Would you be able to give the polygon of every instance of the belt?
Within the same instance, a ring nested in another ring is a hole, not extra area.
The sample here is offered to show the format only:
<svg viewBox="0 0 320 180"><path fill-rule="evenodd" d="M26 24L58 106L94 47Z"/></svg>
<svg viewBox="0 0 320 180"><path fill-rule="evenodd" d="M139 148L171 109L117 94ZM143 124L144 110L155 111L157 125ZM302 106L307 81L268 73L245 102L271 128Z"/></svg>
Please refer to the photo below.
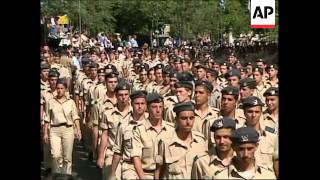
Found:
<svg viewBox="0 0 320 180"><path fill-rule="evenodd" d="M148 173L154 173L156 171L154 170L149 170L143 169L143 172Z"/></svg>
<svg viewBox="0 0 320 180"><path fill-rule="evenodd" d="M51 127L62 127L60 126L72 127L72 125L68 125L67 123L59 123L61 124L51 125Z"/></svg>

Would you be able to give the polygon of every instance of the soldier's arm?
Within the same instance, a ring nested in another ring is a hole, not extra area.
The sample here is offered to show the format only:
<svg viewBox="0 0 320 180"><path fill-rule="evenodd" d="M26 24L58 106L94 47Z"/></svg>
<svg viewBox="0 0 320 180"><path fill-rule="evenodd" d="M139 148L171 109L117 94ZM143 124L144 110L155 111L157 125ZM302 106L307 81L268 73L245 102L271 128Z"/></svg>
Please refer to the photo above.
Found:
<svg viewBox="0 0 320 180"><path fill-rule="evenodd" d="M132 160L134 164L135 169L140 179L144 179L144 173L142 167L141 159L142 153L142 149L143 145L141 141L141 139L140 132L136 126L135 126L133 130L133 140L132 144L133 148L131 154Z"/></svg>
<svg viewBox="0 0 320 180"><path fill-rule="evenodd" d="M155 176L155 179L160 179L164 175L164 171L163 167L164 169L163 163L164 165L164 155L165 147L164 142L160 139L158 143L157 143L158 153L156 157L156 168L154 176Z"/></svg>
<svg viewBox="0 0 320 180"><path fill-rule="evenodd" d="M115 174L118 165L120 161L121 157L120 154L116 153L114 153L112 161L111 170L110 177L114 177L116 176L116 172Z"/></svg>
<svg viewBox="0 0 320 180"><path fill-rule="evenodd" d="M122 141L123 143L122 136L122 125L120 124L117 130L116 136L115 139L115 144L113 148L114 153L112 161L110 177L115 177L116 175L116 169L120 161L120 159L122 155Z"/></svg>
<svg viewBox="0 0 320 180"><path fill-rule="evenodd" d="M198 158L194 158L196 159L194 160L191 172L191 179L201 179L200 173L201 174L198 167L198 163L196 162L198 162Z"/></svg>
<svg viewBox="0 0 320 180"><path fill-rule="evenodd" d="M160 88L160 93L159 91L160 95L163 95L169 91L170 87L170 85L166 86L164 86L161 90Z"/></svg>
<svg viewBox="0 0 320 180"><path fill-rule="evenodd" d="M103 166L105 154L105 150L107 146L109 137L108 134L108 128L106 118L103 114L103 122L101 122L100 127L102 130L101 140L98 150L98 156L97 163L100 168L104 167Z"/></svg>

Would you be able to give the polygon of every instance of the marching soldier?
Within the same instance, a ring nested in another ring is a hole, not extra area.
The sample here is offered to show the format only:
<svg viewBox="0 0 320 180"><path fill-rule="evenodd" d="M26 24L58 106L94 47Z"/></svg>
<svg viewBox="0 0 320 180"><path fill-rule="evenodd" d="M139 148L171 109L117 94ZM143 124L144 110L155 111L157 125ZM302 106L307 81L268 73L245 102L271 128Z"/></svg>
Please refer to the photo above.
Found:
<svg viewBox="0 0 320 180"><path fill-rule="evenodd" d="M147 74L148 70L148 67L144 64L142 65L141 66L139 70L139 79L135 81L134 80L133 86L133 90L135 91L142 90L146 90L149 83Z"/></svg>
<svg viewBox="0 0 320 180"><path fill-rule="evenodd" d="M135 126L145 123L147 116L145 112L147 108L146 102L146 98L147 92L145 91L135 91L130 95L131 103L133 108L133 112L130 117L129 121L122 123L119 125L115 140L115 144L113 148L114 152L112 162L111 173L110 177L116 177L116 169L121 159L122 160L121 179L140 179L134 167L133 163L131 159L131 153L133 146L133 135L132 131Z"/></svg>
<svg viewBox="0 0 320 180"><path fill-rule="evenodd" d="M242 100L250 96L256 95L256 81L254 79L250 78L244 78L246 79L241 79L239 85L240 83L240 100Z"/></svg>
<svg viewBox="0 0 320 180"><path fill-rule="evenodd" d="M248 127L253 127L258 133L260 138L259 139L259 145L255 154L256 161L260 164L268 168L278 176L278 171L279 167L278 162L278 137L275 133L275 129L264 125L264 121L261 120L262 114L262 109L263 103L259 98L255 96L251 96L243 100L244 114L246 118L246 123L244 124Z"/></svg>
<svg viewBox="0 0 320 180"><path fill-rule="evenodd" d="M58 79L59 75L59 73L58 71L54 69L50 69L49 74L48 73L49 78L50 90L44 91L41 92L41 125L43 129L45 122L44 123L45 112L49 112L45 109L49 106L47 105L46 105L51 99L57 95L56 87L56 83ZM47 177L51 171L51 166L52 162L50 150L50 144L48 143L43 142L43 158L44 166L46 170L45 173ZM50 131L50 125L48 125L48 131Z"/></svg>
<svg viewBox="0 0 320 180"><path fill-rule="evenodd" d="M246 66L245 66L247 69L247 77L253 78L253 64L250 62L246 63Z"/></svg>
<svg viewBox="0 0 320 180"><path fill-rule="evenodd" d="M232 143L233 148L237 155L232 160L231 164L226 168L221 171L218 171L214 177L213 175L213 179L276 179L275 174L267 168L259 164L255 160L254 154L257 150L258 146L259 136L258 132L254 129L250 127L243 127L234 131L231 137Z"/></svg>
<svg viewBox="0 0 320 180"><path fill-rule="evenodd" d="M98 167L103 168L103 180L107 180L111 172L111 168L112 158L114 153L113 149L117 130L120 124L127 122L132 112L132 108L129 102L129 92L130 88L128 84L123 81L119 82L115 89L116 96L117 100L117 104L115 108L107 110L102 114L102 118L101 120L100 127L102 131L101 141L99 147L97 163ZM121 178L121 164L116 169L115 174L116 178Z"/></svg>
<svg viewBox="0 0 320 180"><path fill-rule="evenodd" d="M163 81L162 85L159 90L159 94L163 96L164 96L169 93L170 87L170 72L173 70L169 67L171 66L165 66L163 69L162 73Z"/></svg>
<svg viewBox="0 0 320 180"><path fill-rule="evenodd" d="M48 76L49 71L50 67L50 65L46 63L45 64L41 64L40 77L40 85L41 91L50 90L50 85L48 79L49 79Z"/></svg>
<svg viewBox="0 0 320 180"><path fill-rule="evenodd" d="M206 177L212 177L218 172L226 168L230 165L232 159L235 155L231 145L232 145L231 136L236 127L235 121L233 119L226 117L216 120L210 128L210 131L214 132L214 139L216 146L209 149L209 154L199 155L195 158L193 165L191 176L192 179L206 179Z"/></svg>
<svg viewBox="0 0 320 180"><path fill-rule="evenodd" d="M206 80L207 68L202 64L200 64L196 66L197 71L196 75L196 79L199 80Z"/></svg>
<svg viewBox="0 0 320 180"><path fill-rule="evenodd" d="M241 76L240 80L244 79L248 77L248 72L247 67L242 67L238 70L240 70L240 78Z"/></svg>
<svg viewBox="0 0 320 180"><path fill-rule="evenodd" d="M193 89L193 85L191 82L187 81L180 81L175 84L176 94L176 96L178 100L179 103L184 102L192 101L191 100ZM174 124L175 114L173 111L173 106L169 107L168 107L166 112L165 113L164 120L169 122L173 122Z"/></svg>
<svg viewBox="0 0 320 180"><path fill-rule="evenodd" d="M221 88L221 89L227 86L227 82L228 83L226 78L225 76L228 71L228 69L229 63L225 62L223 63L222 64L221 62L219 71L220 73L218 79L218 81L217 81L219 84Z"/></svg>
<svg viewBox="0 0 320 180"><path fill-rule="evenodd" d="M227 79L228 84L226 85L231 86L239 87L239 82L241 77L240 72L238 69L233 69L229 70L225 75L226 80Z"/></svg>
<svg viewBox="0 0 320 180"><path fill-rule="evenodd" d="M278 68L276 64L273 64L269 66L266 69L266 70L269 76L269 78L267 82L267 84L268 84L272 87L278 87L279 80L277 76L278 76Z"/></svg>
<svg viewBox="0 0 320 180"><path fill-rule="evenodd" d="M278 117L279 111L279 95L278 88L276 87L269 87L271 88L267 89L265 93L264 93L266 105L267 105L267 109L263 112L264 118L264 122L265 126L269 127L274 128L276 132L274 133L278 133L279 119Z"/></svg>
<svg viewBox="0 0 320 180"><path fill-rule="evenodd" d="M74 139L75 134L80 141L81 137L81 131L80 129L78 112L74 101L65 95L67 85L64 79L58 79L56 85L57 95L51 99L49 101L47 104L44 121L45 121L44 128L44 134L43 136L45 144L46 142L47 144L50 138L51 155L52 159L52 173L58 173L71 174L72 170L72 155ZM50 123L50 132L47 130Z"/></svg>
<svg viewBox="0 0 320 180"><path fill-rule="evenodd" d="M170 79L169 88L170 88L168 93L163 96L164 98L164 112L166 112L168 108L172 106L176 103L178 103L178 100L175 94L176 94L176 92L175 85L177 81L178 81L177 76L178 73L176 71L172 70L170 73Z"/></svg>
<svg viewBox="0 0 320 180"><path fill-rule="evenodd" d="M271 86L267 84L263 79L263 69L257 67L253 69L253 77L256 82L257 86L256 87L257 96L262 100L263 104L265 100L264 99L263 95L266 90Z"/></svg>
<svg viewBox="0 0 320 180"><path fill-rule="evenodd" d="M266 62L262 59L257 59L256 62L256 66L262 69L263 69L263 73L262 75L263 81L267 81L269 79L269 75L266 70L267 66Z"/></svg>
<svg viewBox="0 0 320 180"><path fill-rule="evenodd" d="M148 120L144 123L133 128L133 141L132 143L133 147L131 153L131 157L133 161L135 169L140 179L154 179L155 175L156 166L156 162L155 158L158 153L158 143L160 140L165 141L172 137L174 130L174 125L170 123L163 120L163 98L159 94L155 93L147 94L147 107L149 115Z"/></svg>
<svg viewBox="0 0 320 180"><path fill-rule="evenodd" d="M176 104L173 110L176 114L176 118L175 122L177 127L170 139L164 140L159 141L159 151L157 157L156 155L157 169L155 175L155 179L163 178L168 179L191 179L191 171L194 158L198 155L207 154L207 150L206 141L202 133L192 130L195 120L195 108L192 102L189 101Z"/></svg>
<svg viewBox="0 0 320 180"><path fill-rule="evenodd" d="M206 140L209 138L210 134L210 127L206 127L207 121L213 121L217 119L218 117L219 109L214 108L209 106L208 101L209 96L213 90L213 86L207 81L203 81L199 80L195 82L195 118L193 128L193 130L199 132L203 134Z"/></svg>
<svg viewBox="0 0 320 180"><path fill-rule="evenodd" d="M93 157L94 161L96 159L97 151L98 137L99 117L99 108L97 104L100 99L103 99L106 93L107 89L105 85L105 73L104 69L98 69L98 81L97 85L91 86L89 94L89 101L90 103L89 108L90 106L88 117L89 115L89 121L88 123L92 133L91 135L92 139L92 147Z"/></svg>
<svg viewBox="0 0 320 180"><path fill-rule="evenodd" d="M207 79L211 84L213 86L213 90L212 91L210 96L209 94L209 105L212 107L219 109L221 108L221 90L219 84L217 82L218 75L218 71L214 70L213 68L209 68L207 74Z"/></svg>

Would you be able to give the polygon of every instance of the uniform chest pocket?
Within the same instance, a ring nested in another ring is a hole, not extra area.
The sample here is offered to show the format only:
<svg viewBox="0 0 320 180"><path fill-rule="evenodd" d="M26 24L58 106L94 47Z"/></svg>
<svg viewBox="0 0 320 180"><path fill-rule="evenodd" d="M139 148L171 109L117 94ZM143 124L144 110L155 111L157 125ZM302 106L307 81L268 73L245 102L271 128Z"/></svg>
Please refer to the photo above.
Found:
<svg viewBox="0 0 320 180"><path fill-rule="evenodd" d="M182 170L181 169L178 165L178 160L168 159L167 158L166 162L168 169L168 173L172 175L178 175L182 173Z"/></svg>
<svg viewBox="0 0 320 180"><path fill-rule="evenodd" d="M142 150L142 158L144 159L145 158L149 158L153 157L153 151L152 147L143 147Z"/></svg>

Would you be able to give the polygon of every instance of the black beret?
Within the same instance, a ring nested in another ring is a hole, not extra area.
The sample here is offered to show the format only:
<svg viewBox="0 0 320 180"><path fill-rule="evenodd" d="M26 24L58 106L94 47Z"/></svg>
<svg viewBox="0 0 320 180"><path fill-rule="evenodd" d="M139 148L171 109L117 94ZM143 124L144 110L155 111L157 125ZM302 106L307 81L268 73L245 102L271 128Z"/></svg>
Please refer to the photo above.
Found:
<svg viewBox="0 0 320 180"><path fill-rule="evenodd" d="M178 114L183 111L194 111L195 109L195 108L194 104L190 101L186 102L184 102L175 104L173 110L176 114Z"/></svg>
<svg viewBox="0 0 320 180"><path fill-rule="evenodd" d="M266 62L262 59L260 58L255 61L257 62L261 62L265 63Z"/></svg>
<svg viewBox="0 0 320 180"><path fill-rule="evenodd" d="M110 72L106 72L105 74L105 78L111 78L118 77L119 73L118 71L114 71Z"/></svg>
<svg viewBox="0 0 320 180"><path fill-rule="evenodd" d="M266 96L264 97L269 96L279 96L278 88L276 87L272 87L268 88L264 93L263 96Z"/></svg>
<svg viewBox="0 0 320 180"><path fill-rule="evenodd" d="M155 102L157 103L162 102L163 102L163 98L160 94L156 93L150 93L148 94L146 99L148 104Z"/></svg>
<svg viewBox="0 0 320 180"><path fill-rule="evenodd" d="M142 60L136 58L135 60L134 58L132 62L135 67L137 64L141 65L142 64Z"/></svg>
<svg viewBox="0 0 320 180"><path fill-rule="evenodd" d="M203 64L201 63L197 65L196 68L198 69L202 68L206 70L208 68Z"/></svg>
<svg viewBox="0 0 320 180"><path fill-rule="evenodd" d="M177 75L177 79L180 81L194 81L194 77L191 73L187 72L181 72L183 73L178 73Z"/></svg>
<svg viewBox="0 0 320 180"><path fill-rule="evenodd" d="M243 108L258 106L262 106L265 104L260 100L261 99L255 96L250 96L242 100Z"/></svg>
<svg viewBox="0 0 320 180"><path fill-rule="evenodd" d="M129 84L124 81L120 81L115 88L115 91L124 90L130 90L130 88Z"/></svg>
<svg viewBox="0 0 320 180"><path fill-rule="evenodd" d="M195 87L199 86L203 86L208 89L209 92L211 93L213 91L213 87L211 83L209 81L203 80L197 80L195 83Z"/></svg>
<svg viewBox="0 0 320 180"><path fill-rule="evenodd" d="M49 70L49 72L48 76L51 77L59 77L60 75L59 71L55 68L53 68Z"/></svg>
<svg viewBox="0 0 320 180"><path fill-rule="evenodd" d="M232 95L239 95L239 88L234 86L228 86L224 88L221 90L222 95L223 94Z"/></svg>
<svg viewBox="0 0 320 180"><path fill-rule="evenodd" d="M160 69L161 69L165 66L162 64L158 64L155 66L155 70Z"/></svg>
<svg viewBox="0 0 320 180"><path fill-rule="evenodd" d="M191 90L192 92L193 88L193 84L191 82L187 81L179 81L175 84L175 88L186 88Z"/></svg>
<svg viewBox="0 0 320 180"><path fill-rule="evenodd" d="M105 75L105 71L104 68L99 68L97 72L97 74L101 74Z"/></svg>
<svg viewBox="0 0 320 180"><path fill-rule="evenodd" d="M164 74L168 74L169 75L171 71L171 67L168 65L166 65L163 69L162 73Z"/></svg>
<svg viewBox="0 0 320 180"><path fill-rule="evenodd" d="M40 65L41 69L41 70L46 69L50 69L50 65L46 63L44 63Z"/></svg>
<svg viewBox="0 0 320 180"><path fill-rule="evenodd" d="M245 87L250 87L248 88L252 89L256 88L256 84L257 85L255 80L251 78L247 77L247 78L242 79L239 81L240 87L240 88Z"/></svg>
<svg viewBox="0 0 320 180"><path fill-rule="evenodd" d="M230 128L234 130L235 130L236 126L236 121L234 119L227 117L223 117L223 118L215 120L213 124L210 128L211 129L209 130L214 132L219 129L226 128Z"/></svg>
<svg viewBox="0 0 320 180"><path fill-rule="evenodd" d="M270 64L272 65L268 65L266 69L268 70L271 69L277 69L278 71L278 67L277 64Z"/></svg>
<svg viewBox="0 0 320 180"><path fill-rule="evenodd" d="M221 65L219 66L228 66L228 68L231 64L228 62L223 62L219 64Z"/></svg>
<svg viewBox="0 0 320 180"><path fill-rule="evenodd" d="M177 76L178 72L173 69L171 69L170 73L169 77L170 75L170 78L177 78Z"/></svg>
<svg viewBox="0 0 320 180"><path fill-rule="evenodd" d="M253 72L260 72L258 73L263 74L263 69L258 67L254 67L256 68L253 68Z"/></svg>
<svg viewBox="0 0 320 180"><path fill-rule="evenodd" d="M245 67L241 67L239 70L241 71L239 72L243 72L247 73L248 72L247 69L249 68Z"/></svg>
<svg viewBox="0 0 320 180"><path fill-rule="evenodd" d="M147 94L147 91L143 90L139 90L137 91L133 91L130 96L130 99L133 100L137 98L142 98L140 97L145 98L146 98Z"/></svg>
<svg viewBox="0 0 320 180"><path fill-rule="evenodd" d="M244 65L246 66L250 65L253 66L253 63L252 62L248 62Z"/></svg>
<svg viewBox="0 0 320 180"><path fill-rule="evenodd" d="M237 129L232 133L231 138L232 142L236 144L249 143L257 143L259 140L259 135L257 131L253 128L251 127L242 127Z"/></svg>
<svg viewBox="0 0 320 180"><path fill-rule="evenodd" d="M240 70L236 69L232 69L228 71L225 75L226 79L227 78L234 76L237 76L239 79L241 76Z"/></svg>
<svg viewBox="0 0 320 180"><path fill-rule="evenodd" d="M61 84L63 84L66 88L67 84L66 79L64 78L59 78L56 83L56 85Z"/></svg>
<svg viewBox="0 0 320 180"><path fill-rule="evenodd" d="M150 71L154 71L156 69L153 67L148 69L148 74Z"/></svg>
<svg viewBox="0 0 320 180"><path fill-rule="evenodd" d="M219 74L220 73L212 68L208 68L207 71L207 73L211 73L209 74L216 76L214 77L218 77Z"/></svg>
<svg viewBox="0 0 320 180"><path fill-rule="evenodd" d="M94 63L90 63L89 67L92 68L98 68L100 66L98 64L93 62Z"/></svg>
<svg viewBox="0 0 320 180"><path fill-rule="evenodd" d="M105 69L112 69L113 71L117 71L117 70L116 66L112 64L107 64L109 65L105 66Z"/></svg>

